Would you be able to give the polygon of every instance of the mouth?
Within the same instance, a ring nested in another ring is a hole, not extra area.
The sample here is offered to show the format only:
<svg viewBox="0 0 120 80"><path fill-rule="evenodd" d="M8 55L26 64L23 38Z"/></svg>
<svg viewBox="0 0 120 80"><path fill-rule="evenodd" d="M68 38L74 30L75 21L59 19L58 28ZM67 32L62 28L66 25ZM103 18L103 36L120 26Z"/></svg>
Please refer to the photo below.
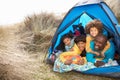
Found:
<svg viewBox="0 0 120 80"><path fill-rule="evenodd" d="M99 47L100 46L95 45L95 49L97 49L98 51Z"/></svg>
<svg viewBox="0 0 120 80"><path fill-rule="evenodd" d="M92 37L95 37L97 35L92 35Z"/></svg>
<svg viewBox="0 0 120 80"><path fill-rule="evenodd" d="M85 49L82 47L78 48L82 51Z"/></svg>

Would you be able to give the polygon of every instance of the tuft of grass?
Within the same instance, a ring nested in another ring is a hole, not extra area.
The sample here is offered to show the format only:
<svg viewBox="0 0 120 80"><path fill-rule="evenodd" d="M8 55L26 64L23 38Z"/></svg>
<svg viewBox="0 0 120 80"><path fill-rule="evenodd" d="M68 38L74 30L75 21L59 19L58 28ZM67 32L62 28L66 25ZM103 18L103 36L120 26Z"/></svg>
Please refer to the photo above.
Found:
<svg viewBox="0 0 120 80"><path fill-rule="evenodd" d="M27 50L29 52L46 52L47 51L49 46L50 46L50 41L51 43L52 36L50 35L42 34L42 33L38 35L34 35L32 42L33 43L27 44L26 45L25 50Z"/></svg>
<svg viewBox="0 0 120 80"><path fill-rule="evenodd" d="M113 0L115 1L111 0L104 0L108 5L111 9L117 18L119 23L120 23L120 9L119 11L120 7L119 4L120 6L120 1L118 0Z"/></svg>
<svg viewBox="0 0 120 80"><path fill-rule="evenodd" d="M117 18L120 25L120 16L118 17Z"/></svg>
<svg viewBox="0 0 120 80"><path fill-rule="evenodd" d="M49 14L44 12L38 15L35 15L35 14L31 16L26 17L24 23L25 23L25 27L33 31L34 34L36 35L40 33L40 31L50 28L53 28L58 26L61 20L57 19L55 15L52 13Z"/></svg>
<svg viewBox="0 0 120 80"><path fill-rule="evenodd" d="M35 14L30 16L26 17L22 25L19 25L19 32L17 32L21 35L20 39L21 37L21 41L20 44L21 42L24 46L24 50L28 51L29 52L39 51L46 52L50 44L50 42L54 34L56 29L60 23L62 19L62 16L60 19L57 15L56 17L53 13L47 13L43 12L43 13L36 15ZM30 38L32 39L29 39Z"/></svg>

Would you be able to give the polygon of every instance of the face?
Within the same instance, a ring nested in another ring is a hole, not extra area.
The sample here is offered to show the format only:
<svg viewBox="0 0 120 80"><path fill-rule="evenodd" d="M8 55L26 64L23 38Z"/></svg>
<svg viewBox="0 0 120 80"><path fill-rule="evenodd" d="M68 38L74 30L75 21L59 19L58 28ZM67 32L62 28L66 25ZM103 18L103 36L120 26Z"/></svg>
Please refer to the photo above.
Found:
<svg viewBox="0 0 120 80"><path fill-rule="evenodd" d="M64 44L69 46L71 41L71 38L66 38L63 40Z"/></svg>
<svg viewBox="0 0 120 80"><path fill-rule="evenodd" d="M103 50L106 44L106 42L104 38L98 37L95 39L95 50Z"/></svg>
<svg viewBox="0 0 120 80"><path fill-rule="evenodd" d="M98 29L94 27L90 28L90 34L92 37L96 37L98 34Z"/></svg>
<svg viewBox="0 0 120 80"><path fill-rule="evenodd" d="M82 51L85 49L86 43L81 41L77 43L78 48Z"/></svg>

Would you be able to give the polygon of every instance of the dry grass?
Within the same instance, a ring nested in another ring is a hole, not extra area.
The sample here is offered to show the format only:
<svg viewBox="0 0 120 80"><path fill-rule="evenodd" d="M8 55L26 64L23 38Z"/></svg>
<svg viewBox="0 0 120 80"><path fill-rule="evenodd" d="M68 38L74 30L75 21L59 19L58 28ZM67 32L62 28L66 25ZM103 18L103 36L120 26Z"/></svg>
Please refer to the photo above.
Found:
<svg viewBox="0 0 120 80"><path fill-rule="evenodd" d="M50 29L58 26L60 24L57 24L61 21L58 19L57 20L53 13L49 14L45 13L41 13L40 15L35 15L26 17L25 21L24 22L26 27L27 27L32 30L33 30L34 35L35 34L39 34L40 32L49 28Z"/></svg>
<svg viewBox="0 0 120 80"><path fill-rule="evenodd" d="M25 21L19 24L17 24L12 27L4 27L6 28L1 27L0 30L0 70L0 80L114 80L114 79L102 77L95 76L89 75L85 75L80 73L74 72L62 73L64 74L53 72L52 67L52 66L47 64L44 62L43 61L45 57L45 53L47 52L49 45L57 26L58 26L61 20L62 19L59 19L52 14L47 14L41 13L43 14L35 15L34 15L25 19ZM52 31L51 29L52 27Z"/></svg>
<svg viewBox="0 0 120 80"><path fill-rule="evenodd" d="M120 7L119 4L120 6L120 1L118 0L113 0L115 1L111 0L104 0L112 10L117 18L120 24L120 9L119 11Z"/></svg>
<svg viewBox="0 0 120 80"><path fill-rule="evenodd" d="M17 36L14 34L16 30L13 28L12 27L10 28L4 27L6 28L2 28L3 32L2 34L1 32L2 37L0 37L0 44L1 42L0 49L0 73L1 71L0 76L0 80L23 80L25 75L26 77L29 73L30 72L26 72L25 69L26 68L20 68L26 65L24 64L28 62L27 60L28 56L25 56L23 50L22 52L19 48L18 39L19 41L19 36ZM24 73L28 73L24 75L23 75Z"/></svg>

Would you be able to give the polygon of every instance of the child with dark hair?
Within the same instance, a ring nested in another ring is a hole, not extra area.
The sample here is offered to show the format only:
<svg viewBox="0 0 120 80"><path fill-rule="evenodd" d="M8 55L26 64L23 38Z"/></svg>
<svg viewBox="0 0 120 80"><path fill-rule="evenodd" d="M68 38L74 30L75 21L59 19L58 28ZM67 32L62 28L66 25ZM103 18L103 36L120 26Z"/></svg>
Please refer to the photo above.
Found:
<svg viewBox="0 0 120 80"><path fill-rule="evenodd" d="M94 51L90 48L90 43L93 39L94 41L94 39L98 34L102 34L103 30L103 25L101 21L96 19L94 20L89 22L86 26L85 30L87 35L86 40L86 52L90 52L96 55L96 56L100 56L104 57L104 52L110 47L110 43L108 42L107 41L107 45L101 53L100 55L98 52Z"/></svg>
<svg viewBox="0 0 120 80"><path fill-rule="evenodd" d="M77 36L74 40L75 43L71 51L61 53L59 57L56 59L54 64L53 71L62 73L64 72L73 71L71 70L81 71L85 71L90 69L95 68L94 64L86 61L86 57L85 56L81 56L81 55L84 51L86 46L86 36L84 35L79 35L81 36Z"/></svg>
<svg viewBox="0 0 120 80"><path fill-rule="evenodd" d="M59 44L56 48L56 53L55 53L57 57L58 57L60 53L67 51L68 51L73 47L74 43L74 37L72 33L69 33L65 34L62 36Z"/></svg>
<svg viewBox="0 0 120 80"><path fill-rule="evenodd" d="M72 48L74 44L74 37L72 33L68 33L66 34L65 34L62 36L59 44L53 52L51 56L50 57L51 60L50 60L53 64L54 62L59 55L63 52L68 51L71 49L72 49Z"/></svg>
<svg viewBox="0 0 120 80"><path fill-rule="evenodd" d="M76 37L74 41L76 44L80 42L80 41L86 43L86 35L81 35L77 37ZM86 50L85 49L81 51L83 52L79 55L82 57L85 57L86 55ZM83 46L82 43L81 46ZM78 44L78 46L79 46L79 45Z"/></svg>
<svg viewBox="0 0 120 80"><path fill-rule="evenodd" d="M70 64L79 64L79 65L83 65L85 63L86 60L85 58L82 58L82 56L81 56L82 53L85 50L85 47L86 45L85 44L86 44L86 37L83 35L77 36L74 41L75 43L73 47L70 51L67 52L64 52L60 54L60 57L59 57L62 63L63 62L64 64L66 64L66 65L70 65ZM85 56L84 57L85 57Z"/></svg>
<svg viewBox="0 0 120 80"><path fill-rule="evenodd" d="M74 38L72 37L74 37L72 33L68 33L66 34L61 37L61 41L59 45L58 45L56 49L58 50L67 51L68 51L73 47L74 43Z"/></svg>

